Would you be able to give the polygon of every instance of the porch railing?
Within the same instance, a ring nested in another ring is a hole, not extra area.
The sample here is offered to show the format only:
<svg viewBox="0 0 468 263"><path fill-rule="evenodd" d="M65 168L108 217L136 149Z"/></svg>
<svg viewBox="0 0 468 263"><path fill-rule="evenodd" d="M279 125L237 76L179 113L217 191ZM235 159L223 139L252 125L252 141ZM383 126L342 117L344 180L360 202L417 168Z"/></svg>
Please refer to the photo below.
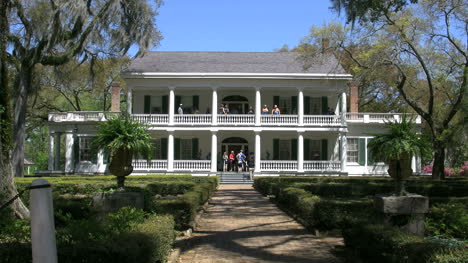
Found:
<svg viewBox="0 0 468 263"><path fill-rule="evenodd" d="M339 161L304 161L303 167L305 172L306 171L340 171L341 169L341 162Z"/></svg>
<svg viewBox="0 0 468 263"><path fill-rule="evenodd" d="M211 160L175 160L173 164L174 170L179 171L210 171L211 165Z"/></svg>
<svg viewBox="0 0 468 263"><path fill-rule="evenodd" d="M219 125L254 125L255 123L255 115L249 114L229 114L227 115L218 115L217 117L217 121Z"/></svg>
<svg viewBox="0 0 468 263"><path fill-rule="evenodd" d="M168 114L132 114L132 118L137 121L148 124L157 124L159 125L166 124L167 126L168 122Z"/></svg>
<svg viewBox="0 0 468 263"><path fill-rule="evenodd" d="M139 160L133 160L132 163L134 170L167 170L167 160L143 160L137 159Z"/></svg>
<svg viewBox="0 0 468 263"><path fill-rule="evenodd" d="M347 113L346 116L346 120L351 123L383 123L386 121L400 121L403 115L402 113ZM415 123L421 124L421 119L419 115L415 114L406 114L409 118L413 118Z"/></svg>
<svg viewBox="0 0 468 263"><path fill-rule="evenodd" d="M261 160L260 165L260 169L263 171L297 171L297 161L274 160L273 160Z"/></svg>
<svg viewBox="0 0 468 263"><path fill-rule="evenodd" d="M106 119L106 115L112 115L112 113L97 112L87 111L78 111L76 112L61 112L49 113L48 117L48 121L53 122L76 122L97 121L105 121Z"/></svg>
<svg viewBox="0 0 468 263"><path fill-rule="evenodd" d="M297 125L298 123L298 116L296 115L261 115L261 124L264 125L270 126L281 125Z"/></svg>
<svg viewBox="0 0 468 263"><path fill-rule="evenodd" d="M174 122L175 124L188 125L207 125L211 124L211 114L185 114L181 115L174 115Z"/></svg>
<svg viewBox="0 0 468 263"><path fill-rule="evenodd" d="M305 115L304 118L304 125L314 125L333 126L340 126L341 124L341 117L337 115Z"/></svg>

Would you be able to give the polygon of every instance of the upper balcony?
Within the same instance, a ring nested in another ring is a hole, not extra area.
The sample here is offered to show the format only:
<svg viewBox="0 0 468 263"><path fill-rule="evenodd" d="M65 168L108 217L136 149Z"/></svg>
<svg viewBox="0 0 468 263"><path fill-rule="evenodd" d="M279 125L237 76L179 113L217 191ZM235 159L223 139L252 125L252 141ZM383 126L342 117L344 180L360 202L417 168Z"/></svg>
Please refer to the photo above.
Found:
<svg viewBox="0 0 468 263"><path fill-rule="evenodd" d="M216 115L216 122L213 122L212 114L192 114L174 115L172 123L169 114L131 114L133 119L151 126L179 126L183 127L192 126L209 126L224 127L249 126L278 127L294 127L298 126L309 127L340 127L345 126L350 123L379 123L383 124L387 121L397 121L401 119L402 114L386 113L346 113L346 121L342 121L342 117L338 115L304 115L301 121L299 115L261 115L258 126L256 123L256 116L252 114L238 114ZM93 112L86 112L71 112L49 113L48 120L55 123L73 123L96 122L105 121L108 116L115 115L115 113ZM421 120L420 116L414 115L410 115L415 117L415 123L420 124Z"/></svg>

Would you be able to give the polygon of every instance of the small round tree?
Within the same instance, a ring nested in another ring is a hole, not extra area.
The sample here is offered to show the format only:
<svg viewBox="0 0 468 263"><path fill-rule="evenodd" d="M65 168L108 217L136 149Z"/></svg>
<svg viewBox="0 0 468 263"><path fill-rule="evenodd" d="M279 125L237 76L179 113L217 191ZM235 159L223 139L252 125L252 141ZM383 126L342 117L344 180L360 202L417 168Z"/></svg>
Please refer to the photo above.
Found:
<svg viewBox="0 0 468 263"><path fill-rule="evenodd" d="M405 188L405 181L412 175L411 162L413 156L420 156L425 157L431 154L431 146L430 142L425 136L418 134L414 131L414 119L410 118L405 115L403 115L400 122L387 122L386 125L389 130L389 134L373 134L374 138L369 142L367 147L376 160L384 161L389 166L388 173L396 182L396 195L407 195Z"/></svg>
<svg viewBox="0 0 468 263"><path fill-rule="evenodd" d="M105 122L101 123L98 127L97 135L93 141L94 146L103 149L109 153L110 157L109 170L113 175L117 177L117 187L123 190L125 178L133 171L132 161L134 156L138 154L145 156L148 156L152 148L151 137L148 132L145 125L137 121L132 120L130 116L125 114L115 117L111 117Z"/></svg>

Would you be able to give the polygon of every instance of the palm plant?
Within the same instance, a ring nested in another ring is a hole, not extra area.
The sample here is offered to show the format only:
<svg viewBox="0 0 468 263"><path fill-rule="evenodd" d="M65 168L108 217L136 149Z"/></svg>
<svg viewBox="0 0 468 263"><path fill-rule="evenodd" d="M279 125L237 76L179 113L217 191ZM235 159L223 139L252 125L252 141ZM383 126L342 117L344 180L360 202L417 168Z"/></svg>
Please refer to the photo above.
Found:
<svg viewBox="0 0 468 263"><path fill-rule="evenodd" d="M415 132L413 119L403 115L400 122L387 122L386 125L389 130L389 134L373 134L374 138L368 143L368 148L374 159L383 161L389 165L388 173L396 182L396 195L406 195L407 193L405 189L405 180L412 175L411 160L413 156L418 156L425 157L430 155L432 151L430 141L424 136Z"/></svg>
<svg viewBox="0 0 468 263"><path fill-rule="evenodd" d="M134 155L140 154L144 156L148 156L152 148L151 137L147 131L146 126L139 122L132 120L129 115L120 115L116 117L111 117L105 122L101 123L98 127L97 135L93 141L93 145L108 152L110 156L109 170L113 175L117 177L117 185L121 190L124 186L125 178L133 171L132 160Z"/></svg>

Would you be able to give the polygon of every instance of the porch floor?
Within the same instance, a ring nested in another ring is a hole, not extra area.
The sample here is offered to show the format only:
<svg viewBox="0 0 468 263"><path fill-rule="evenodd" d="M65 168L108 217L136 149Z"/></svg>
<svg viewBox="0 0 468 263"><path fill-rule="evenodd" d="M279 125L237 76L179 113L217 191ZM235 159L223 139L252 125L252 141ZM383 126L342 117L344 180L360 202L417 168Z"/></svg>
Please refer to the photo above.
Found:
<svg viewBox="0 0 468 263"><path fill-rule="evenodd" d="M324 237L320 238L309 233L299 224L280 210L266 198L261 195L248 185L221 185L218 190L210 201L208 210L203 214L198 226L195 230L192 237L181 241L182 253L178 262L184 263L235 262L309 262L316 263L342 262L331 253L335 246L343 245L342 237Z"/></svg>

